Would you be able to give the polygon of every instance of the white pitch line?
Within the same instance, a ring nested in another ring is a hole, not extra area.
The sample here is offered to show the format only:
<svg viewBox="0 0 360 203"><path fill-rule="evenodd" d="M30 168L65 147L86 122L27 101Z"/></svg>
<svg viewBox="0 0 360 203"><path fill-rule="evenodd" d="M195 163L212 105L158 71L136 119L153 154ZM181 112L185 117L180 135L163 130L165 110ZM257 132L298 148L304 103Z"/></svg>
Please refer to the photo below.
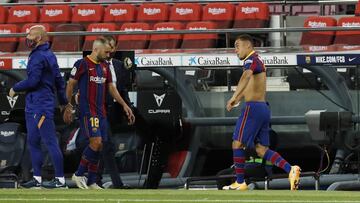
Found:
<svg viewBox="0 0 360 203"><path fill-rule="evenodd" d="M84 201L95 202L109 202L107 201L116 202L170 202L241 202L239 203L245 202L266 203L270 202L283 203L360 203L360 201L350 200L273 200L275 199L269 200L264 200L242 199L233 200L209 199L196 199L198 200L182 199L175 200L173 199L169 200L161 199L66 199L62 198L57 199L39 198L0 198L0 201L37 201L48 202L59 201L57 202L65 201L80 202Z"/></svg>

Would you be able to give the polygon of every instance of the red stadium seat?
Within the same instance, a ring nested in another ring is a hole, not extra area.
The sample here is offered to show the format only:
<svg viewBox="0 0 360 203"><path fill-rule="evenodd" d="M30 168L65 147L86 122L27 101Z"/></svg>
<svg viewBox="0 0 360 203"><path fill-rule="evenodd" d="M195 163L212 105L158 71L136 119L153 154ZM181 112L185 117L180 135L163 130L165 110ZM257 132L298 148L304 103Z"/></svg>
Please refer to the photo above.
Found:
<svg viewBox="0 0 360 203"><path fill-rule="evenodd" d="M355 16L360 16L360 0L359 0L356 6L355 12Z"/></svg>
<svg viewBox="0 0 360 203"><path fill-rule="evenodd" d="M105 32L114 31L118 28L117 27L115 23L93 23L95 24L90 24L87 29L87 31L96 32ZM83 50L92 50L92 46L93 42L98 36L86 36L85 38L85 42L83 48Z"/></svg>
<svg viewBox="0 0 360 203"><path fill-rule="evenodd" d="M305 52L324 52L335 51L337 50L336 46L332 45L326 46L308 45L303 45L302 47Z"/></svg>
<svg viewBox="0 0 360 203"><path fill-rule="evenodd" d="M235 19L234 23L233 28L261 28L268 27L269 25L269 20L270 18L269 13L269 9L268 4L264 3L246 2L244 3L239 3L236 9L235 15L234 19Z"/></svg>
<svg viewBox="0 0 360 203"><path fill-rule="evenodd" d="M172 49L179 48L181 42L182 36L181 34L153 34L150 39L149 48L150 49ZM158 23L154 25L154 30L179 30L183 29L183 24L179 22L161 22L163 23Z"/></svg>
<svg viewBox="0 0 360 203"><path fill-rule="evenodd" d="M169 22L170 21L175 21L185 23L185 24L192 21L199 21L201 20L201 16L202 8L200 4L192 3L176 3L171 7L170 12Z"/></svg>
<svg viewBox="0 0 360 203"><path fill-rule="evenodd" d="M71 21L71 8L67 5L44 5L41 10L40 17L40 22L45 23L67 23Z"/></svg>
<svg viewBox="0 0 360 203"><path fill-rule="evenodd" d="M6 7L0 6L0 24L3 24L7 22L8 13L8 9Z"/></svg>
<svg viewBox="0 0 360 203"><path fill-rule="evenodd" d="M183 38L183 42L182 43L181 48L185 49L194 48L212 48L216 47L217 38L218 38L217 34L185 34ZM186 29L191 30L201 30L214 29L216 28L216 24L212 22L191 22L187 24Z"/></svg>
<svg viewBox="0 0 360 203"><path fill-rule="evenodd" d="M0 38L0 52L13 52L17 49L16 48L18 42L18 38L14 37L9 37L11 38ZM11 24L0 24L0 33L4 33L8 34L12 33L16 33L18 32L18 28L17 25Z"/></svg>
<svg viewBox="0 0 360 203"><path fill-rule="evenodd" d="M185 161L186 157L189 152L187 151L177 151L175 152L170 154L168 158L168 162L167 169L166 169L170 174L172 178L174 178L178 176Z"/></svg>
<svg viewBox="0 0 360 203"><path fill-rule="evenodd" d="M35 25L43 25L48 33L53 31L53 29L52 25L45 23L28 23L30 24L26 24L21 28L21 32L23 33L27 33L29 32L29 28ZM17 50L18 52L25 51L30 51L30 50L25 44L25 37L21 37L23 38L20 38L19 43ZM51 44L52 39L51 36L49 39L49 40Z"/></svg>
<svg viewBox="0 0 360 203"><path fill-rule="evenodd" d="M104 9L101 5L95 4L80 4L82 5L78 5L73 8L72 21L74 23L85 23L85 26L90 23L94 23L101 22L103 18Z"/></svg>
<svg viewBox="0 0 360 203"><path fill-rule="evenodd" d="M304 32L303 31L301 40L300 45L307 45L326 46L332 44L334 37L335 32L333 31L323 31L321 32ZM327 27L336 26L336 21L335 19L331 17L315 16L311 16L307 18L306 18L304 23L304 27L309 27L316 28Z"/></svg>
<svg viewBox="0 0 360 203"><path fill-rule="evenodd" d="M119 35L118 38L117 50L127 50L142 49L146 49L148 45L148 43L150 36L148 35ZM150 28L149 24L145 23L125 23L121 26L120 30L125 31L136 31L149 30Z"/></svg>
<svg viewBox="0 0 360 203"><path fill-rule="evenodd" d="M334 44L353 45L360 45L360 31L337 31L335 37ZM338 20L338 22L337 26L346 27L360 27L360 17L356 16L358 17L343 17Z"/></svg>
<svg viewBox="0 0 360 203"><path fill-rule="evenodd" d="M38 22L39 13L39 9L37 6L25 5L21 5L19 6L14 6L9 9L8 23L20 24L33 23Z"/></svg>
<svg viewBox="0 0 360 203"><path fill-rule="evenodd" d="M60 52L61 51L73 52L77 51L81 51L83 47L84 36L77 35L75 36L55 36L53 37L52 50ZM64 31L70 32L79 31L83 31L86 29L81 24L77 24L71 23L73 24L60 24L55 28L55 32L66 32Z"/></svg>
<svg viewBox="0 0 360 203"><path fill-rule="evenodd" d="M332 46L335 46L337 51L360 51L360 45L344 45L339 44L335 45Z"/></svg>
<svg viewBox="0 0 360 203"><path fill-rule="evenodd" d="M158 4L152 3L145 3L141 5L140 5L138 10L137 21L138 22L145 22L149 24L151 28L153 25L159 22L163 22L168 21L169 13L169 7L167 4L161 3L156 3Z"/></svg>
<svg viewBox="0 0 360 203"><path fill-rule="evenodd" d="M118 23L121 28L121 26L122 24L126 22L135 22L136 20L136 8L134 5L128 4L112 4L105 8L104 21L105 22L114 22Z"/></svg>
<svg viewBox="0 0 360 203"><path fill-rule="evenodd" d="M202 19L204 21L211 21L215 23L216 24L216 28L221 29L229 28L232 27L233 23L234 15L234 5L229 3L210 3L205 6L204 5Z"/></svg>

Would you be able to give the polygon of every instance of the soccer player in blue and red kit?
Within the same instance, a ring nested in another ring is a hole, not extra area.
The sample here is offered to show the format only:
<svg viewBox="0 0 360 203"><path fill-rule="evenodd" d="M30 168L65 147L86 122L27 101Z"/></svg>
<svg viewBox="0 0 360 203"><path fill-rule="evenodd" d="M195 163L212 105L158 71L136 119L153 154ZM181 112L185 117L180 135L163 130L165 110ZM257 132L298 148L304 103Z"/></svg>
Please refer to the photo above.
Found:
<svg viewBox="0 0 360 203"><path fill-rule="evenodd" d="M66 94L69 101L72 96L75 87L77 84L79 89L80 127L82 134L89 138L89 145L84 149L78 169L72 177L72 179L80 189L103 189L96 184L97 176L97 171L100 153L102 146L102 142L107 140L107 133L106 108L105 101L108 92L118 102L122 105L130 124L134 124L135 118L131 110L122 98L117 90L115 85L112 81L111 73L106 59L110 57L111 49L107 40L103 38L97 38L94 42L92 52L91 54L77 61L71 72L71 77L68 82L66 90ZM69 124L72 120L72 104L69 103L66 107L64 114L64 121ZM88 171L88 176L83 175Z"/></svg>
<svg viewBox="0 0 360 203"><path fill-rule="evenodd" d="M247 190L247 186L244 179L245 148L254 148L259 156L281 168L289 174L290 188L292 190L296 190L298 186L300 177L300 166L292 166L276 152L268 148L269 144L269 138L270 110L265 100L266 84L266 69L262 61L256 52L254 51L252 38L248 35L239 35L235 42L235 51L240 60L244 61L243 69L244 70L237 87L232 97L227 103L226 109L229 111L240 103L241 99L244 98L246 103L244 108L237 122L233 137L232 150L233 148L233 159L235 167L236 177L236 181L232 184L228 186L224 186L223 189L228 190Z"/></svg>
<svg viewBox="0 0 360 203"><path fill-rule="evenodd" d="M56 57L50 49L47 33L44 26L36 25L30 28L26 38L26 45L32 50L29 56L27 67L27 79L16 83L8 94L12 97L18 92L26 92L26 105L25 109L27 134L27 141L30 152L33 171L33 179L20 185L25 188L40 188L41 186L47 188L67 188L64 177L63 166L63 157L56 137L54 120L55 98L55 90L57 93L60 105L65 105L68 103L65 95L65 83L60 73ZM41 148L41 142L43 142L47 148L55 169L55 177L52 181L42 184L41 169L43 161L43 156Z"/></svg>

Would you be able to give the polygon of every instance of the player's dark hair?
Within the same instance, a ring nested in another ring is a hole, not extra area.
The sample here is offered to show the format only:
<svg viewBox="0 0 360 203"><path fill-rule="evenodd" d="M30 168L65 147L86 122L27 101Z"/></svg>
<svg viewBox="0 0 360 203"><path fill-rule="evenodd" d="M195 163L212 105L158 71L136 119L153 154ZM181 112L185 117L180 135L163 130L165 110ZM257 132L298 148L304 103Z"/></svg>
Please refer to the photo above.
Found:
<svg viewBox="0 0 360 203"><path fill-rule="evenodd" d="M116 40L114 36L110 35L104 35L103 38L104 38L108 41L111 42L109 41L114 41L116 45Z"/></svg>
<svg viewBox="0 0 360 203"><path fill-rule="evenodd" d="M247 41L251 43L251 46L254 46L254 42L252 37L250 35L246 34L242 34L236 37L236 41L239 40L243 41Z"/></svg>
<svg viewBox="0 0 360 203"><path fill-rule="evenodd" d="M101 43L102 44L107 44L108 42L108 40L102 36L101 37L97 37L94 42L96 41Z"/></svg>

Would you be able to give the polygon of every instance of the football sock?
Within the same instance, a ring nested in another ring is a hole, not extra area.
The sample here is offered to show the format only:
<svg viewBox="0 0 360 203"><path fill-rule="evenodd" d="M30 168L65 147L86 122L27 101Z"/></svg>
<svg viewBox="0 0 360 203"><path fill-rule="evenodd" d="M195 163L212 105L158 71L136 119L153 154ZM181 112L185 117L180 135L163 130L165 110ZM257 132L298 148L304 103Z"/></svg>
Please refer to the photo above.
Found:
<svg viewBox="0 0 360 203"><path fill-rule="evenodd" d="M291 165L276 152L269 149L268 149L265 154L263 158L270 162L278 167L282 168L284 170L288 173L289 173L291 169Z"/></svg>
<svg viewBox="0 0 360 203"><path fill-rule="evenodd" d="M244 174L245 156L245 150L241 149L233 149L233 159L235 167L236 177L237 177L236 179L237 183L243 183L244 181Z"/></svg>

